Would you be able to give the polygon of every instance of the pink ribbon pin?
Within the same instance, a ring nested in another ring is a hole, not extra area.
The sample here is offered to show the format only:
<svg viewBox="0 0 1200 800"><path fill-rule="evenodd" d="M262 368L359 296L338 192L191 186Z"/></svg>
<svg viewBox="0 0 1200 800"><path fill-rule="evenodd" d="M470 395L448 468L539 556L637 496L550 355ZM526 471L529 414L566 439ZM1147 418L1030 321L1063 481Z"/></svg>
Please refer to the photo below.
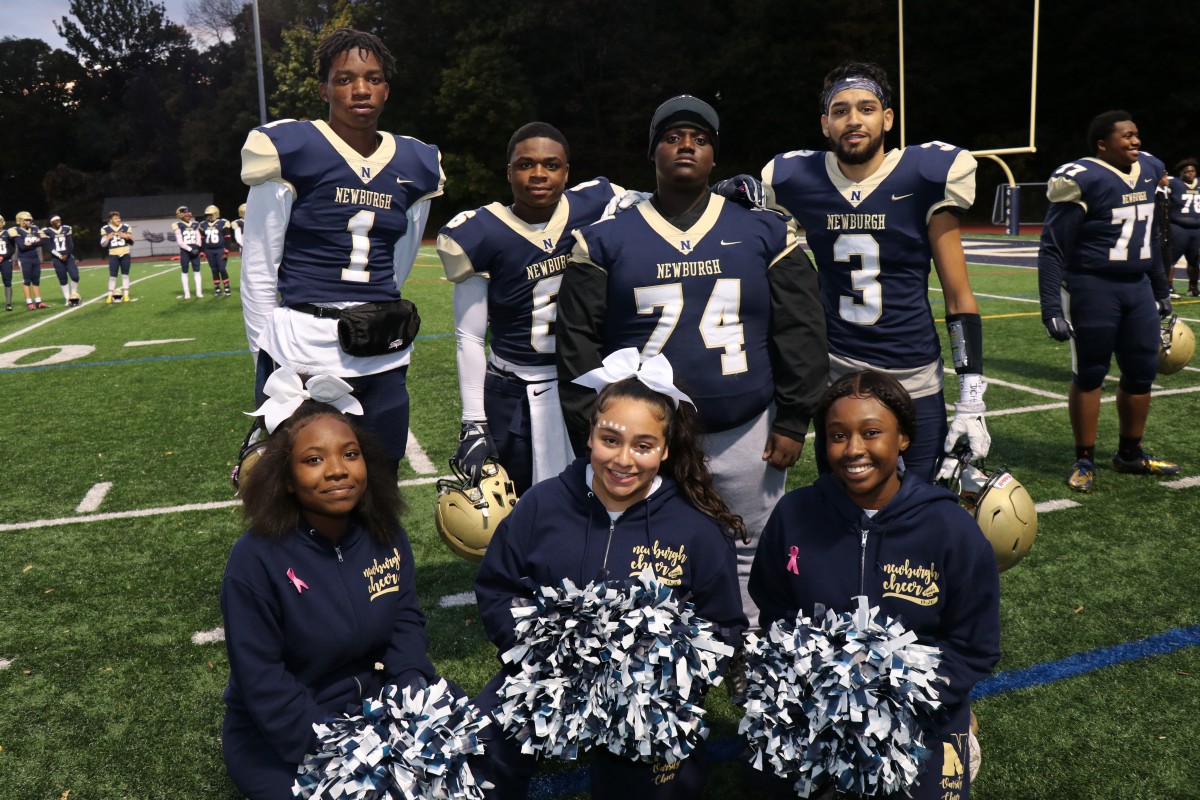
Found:
<svg viewBox="0 0 1200 800"><path fill-rule="evenodd" d="M797 561L799 549L798 546L791 546L789 550L790 554L787 566L787 570L799 576L798 564Z"/></svg>
<svg viewBox="0 0 1200 800"><path fill-rule="evenodd" d="M287 572L287 577L295 587L298 593L302 593L306 589L310 588L307 583L296 575L293 568L289 568ZM793 548L794 551L797 548Z"/></svg>

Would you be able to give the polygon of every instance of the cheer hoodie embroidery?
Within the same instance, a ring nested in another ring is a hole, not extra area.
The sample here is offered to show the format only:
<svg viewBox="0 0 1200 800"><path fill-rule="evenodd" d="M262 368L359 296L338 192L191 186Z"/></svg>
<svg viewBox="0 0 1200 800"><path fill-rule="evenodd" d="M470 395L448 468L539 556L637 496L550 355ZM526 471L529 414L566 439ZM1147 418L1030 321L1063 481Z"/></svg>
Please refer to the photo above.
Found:
<svg viewBox="0 0 1200 800"><path fill-rule="evenodd" d="M387 544L376 541L354 520L337 545L304 527L273 541L247 532L233 546L224 575L221 597L231 675L224 696L227 707L223 740L232 775L239 751L257 751L265 742L285 761L298 764L316 743L312 725L340 712L391 682L407 685L422 677L433 681L436 673L426 654L427 638L416 592L411 548L403 531Z"/></svg>
<svg viewBox="0 0 1200 800"><path fill-rule="evenodd" d="M794 621L800 610L810 616L818 603L839 613L853 610L852 597L863 595L885 615L901 619L906 627L917 633L920 643L941 648L943 660L938 672L950 680L938 692L951 713L964 707L974 683L990 674L1000 655L999 592L998 569L992 549L977 525L950 491L906 475L897 494L871 518L850 501L836 477L822 474L814 484L790 492L779 502L762 534L749 581L748 590L760 610L760 623L765 629L777 620ZM794 547L796 570L789 570Z"/></svg>
<svg viewBox="0 0 1200 800"><path fill-rule="evenodd" d="M660 488L613 520L585 481L587 458L579 458L558 476L533 486L498 527L476 576L475 591L486 634L502 654L515 643L511 608L514 598L534 596L528 582L538 586L557 586L565 577L580 587L593 580L629 581L649 565L661 582L671 586L680 598L690 597L699 616L717 626L724 641L735 645L748 624L741 608L733 544L722 533L715 521L692 506L678 491L674 482L663 474Z"/></svg>

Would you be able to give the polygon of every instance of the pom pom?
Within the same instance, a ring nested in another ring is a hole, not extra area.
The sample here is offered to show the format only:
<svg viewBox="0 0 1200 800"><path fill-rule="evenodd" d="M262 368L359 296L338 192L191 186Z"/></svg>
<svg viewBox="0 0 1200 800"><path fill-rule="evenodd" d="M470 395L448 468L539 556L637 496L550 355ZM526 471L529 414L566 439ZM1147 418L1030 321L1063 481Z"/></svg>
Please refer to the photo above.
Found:
<svg viewBox="0 0 1200 800"><path fill-rule="evenodd" d="M488 724L488 717L480 715L472 704L444 680L424 688L385 686L378 699L366 698L359 713L349 713L328 723L314 725L318 740L316 752L305 757L292 790L300 798L371 800L446 800L450 798L482 799L485 786L477 783L467 762L469 757L484 752L477 733Z"/></svg>
<svg viewBox="0 0 1200 800"><path fill-rule="evenodd" d="M936 684L945 680L935 673L941 661L940 649L916 644L917 635L892 618L876 619L878 608L870 608L866 597L859 597L856 611L839 614L817 610L814 620L800 615L794 623L776 622L762 639L748 634L746 650L748 681L746 713L738 727L750 743L752 765L761 770L767 762L779 776L795 781L794 788L801 797L809 797L833 785L838 791L876 797L899 792L909 794L929 754L923 739L940 706Z"/></svg>
<svg viewBox="0 0 1200 800"><path fill-rule="evenodd" d="M724 664L734 651L716 637L714 625L695 616L691 603L679 601L670 588L659 583L648 569L634 582L593 582L580 589L567 579L558 587L537 588L532 604L513 606L517 644L501 656L519 670L507 678L500 691L501 703L496 712L500 725L520 742L523 753L574 760L581 751L599 745L619 756L637 760L679 761L691 753L707 733L700 704L707 686L719 684Z"/></svg>

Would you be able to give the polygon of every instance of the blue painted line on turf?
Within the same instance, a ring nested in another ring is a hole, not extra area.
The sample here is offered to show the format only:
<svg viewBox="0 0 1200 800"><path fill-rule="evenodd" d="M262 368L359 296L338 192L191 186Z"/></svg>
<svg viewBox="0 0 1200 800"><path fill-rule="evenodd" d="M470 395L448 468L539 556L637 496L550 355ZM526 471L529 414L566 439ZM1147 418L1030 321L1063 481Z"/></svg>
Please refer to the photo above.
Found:
<svg viewBox="0 0 1200 800"><path fill-rule="evenodd" d="M1184 628L1176 628L1140 640L1078 653L1055 661L1038 664L1022 669L999 673L978 683L970 695L975 700L1047 684L1124 663L1167 654L1190 647L1200 646L1200 625ZM586 791L588 783L587 771L583 767L538 777L532 781L529 797L535 800L552 800L565 794ZM740 759L744 744L741 738L733 737L708 743L706 758L713 763L728 762Z"/></svg>
<svg viewBox="0 0 1200 800"><path fill-rule="evenodd" d="M249 355L250 351L246 349L231 351L223 351L207 353L174 355L96 362L75 363L71 362L59 364L4 368L0 369L0 373L39 371L59 369L113 366L162 361L182 360L235 355ZM433 334L426 336L418 336L415 341L450 338L456 334L450 333L444 334Z"/></svg>

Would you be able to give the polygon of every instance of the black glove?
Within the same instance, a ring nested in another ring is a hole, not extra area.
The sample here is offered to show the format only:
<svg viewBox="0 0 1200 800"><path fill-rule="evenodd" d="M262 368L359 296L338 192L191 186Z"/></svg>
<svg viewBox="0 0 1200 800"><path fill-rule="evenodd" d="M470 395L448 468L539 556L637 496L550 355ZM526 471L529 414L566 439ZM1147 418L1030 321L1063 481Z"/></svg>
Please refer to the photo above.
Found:
<svg viewBox="0 0 1200 800"><path fill-rule="evenodd" d="M727 199L738 203L749 208L764 208L764 194L761 181L749 174L740 174L715 183L710 191Z"/></svg>
<svg viewBox="0 0 1200 800"><path fill-rule="evenodd" d="M488 424L484 421L464 421L461 428L459 448L451 460L452 464L466 476L472 485L477 485L482 477L482 468L487 459L498 459L498 452L490 434Z"/></svg>
<svg viewBox="0 0 1200 800"><path fill-rule="evenodd" d="M189 254L194 257L200 254L200 248L194 246L188 248Z"/></svg>
<svg viewBox="0 0 1200 800"><path fill-rule="evenodd" d="M1156 301L1157 308L1160 318L1167 318L1173 313L1173 307L1169 296Z"/></svg>
<svg viewBox="0 0 1200 800"><path fill-rule="evenodd" d="M1042 319L1050 338L1061 342L1065 342L1074 336L1073 328L1069 322L1060 316L1055 316Z"/></svg>

